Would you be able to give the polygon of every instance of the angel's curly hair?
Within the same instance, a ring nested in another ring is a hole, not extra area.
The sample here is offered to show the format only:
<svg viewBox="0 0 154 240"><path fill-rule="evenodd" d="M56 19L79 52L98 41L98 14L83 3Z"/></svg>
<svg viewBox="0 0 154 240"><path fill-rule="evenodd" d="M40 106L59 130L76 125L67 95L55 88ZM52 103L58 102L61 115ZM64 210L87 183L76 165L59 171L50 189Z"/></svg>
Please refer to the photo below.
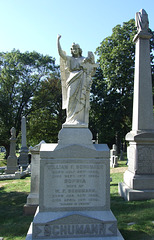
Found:
<svg viewBox="0 0 154 240"><path fill-rule="evenodd" d="M70 49L72 52L73 47L76 46L79 50L80 58L82 55L82 49L81 49L79 44L75 44L74 41Z"/></svg>

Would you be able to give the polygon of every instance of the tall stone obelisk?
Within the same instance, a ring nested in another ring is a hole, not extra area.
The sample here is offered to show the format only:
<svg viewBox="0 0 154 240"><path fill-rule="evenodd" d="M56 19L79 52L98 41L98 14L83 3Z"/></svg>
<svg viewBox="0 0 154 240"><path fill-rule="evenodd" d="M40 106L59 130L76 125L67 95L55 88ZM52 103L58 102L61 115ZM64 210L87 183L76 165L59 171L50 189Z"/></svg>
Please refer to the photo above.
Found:
<svg viewBox="0 0 154 240"><path fill-rule="evenodd" d="M119 191L120 195L124 197L127 201L136 200L141 200L154 198L154 124L153 111L152 88L151 66L150 63L150 46L149 41L152 36L148 31L149 25L148 16L145 10L141 9L136 15L137 35L133 38L136 45L135 60L134 92L133 108L132 131L126 135L126 140L129 141L128 154L128 170L124 174L124 183L119 183Z"/></svg>
<svg viewBox="0 0 154 240"><path fill-rule="evenodd" d="M21 166L24 168L26 168L28 165L28 150L26 140L26 118L27 117L23 116L21 122L21 130L22 136L21 147L20 151L19 164Z"/></svg>

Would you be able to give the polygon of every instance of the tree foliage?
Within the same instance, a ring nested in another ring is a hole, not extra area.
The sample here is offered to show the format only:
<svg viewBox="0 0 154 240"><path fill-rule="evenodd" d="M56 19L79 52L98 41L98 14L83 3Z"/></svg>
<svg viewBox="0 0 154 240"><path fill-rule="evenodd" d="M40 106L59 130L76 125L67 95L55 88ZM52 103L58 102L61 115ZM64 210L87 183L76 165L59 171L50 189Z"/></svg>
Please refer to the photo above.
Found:
<svg viewBox="0 0 154 240"><path fill-rule="evenodd" d="M15 127L18 136L21 126L21 119L22 115L27 115L31 112L32 100L36 90L40 86L41 82L49 77L51 73L57 71L56 69L55 62L53 58L48 56L44 56L36 52L28 52L22 53L18 50L13 50L12 52L0 53L0 127L0 145L4 145L8 151L9 145L10 131L11 127Z"/></svg>
<svg viewBox="0 0 154 240"><path fill-rule="evenodd" d="M101 44L96 50L98 57L98 62L100 66L95 75L92 87L90 121L91 125L94 121L96 126L91 127L94 135L98 132L100 142L106 142L110 147L115 141L118 145L121 139L123 141L126 133L131 130L132 106L133 90L134 74L135 52L135 43L132 41L136 33L135 21L132 19L129 21L122 24L124 25L118 25L113 28L112 35L104 39ZM151 50L153 49L154 43L152 37L151 44ZM153 57L153 54L151 54L151 61Z"/></svg>
<svg viewBox="0 0 154 240"><path fill-rule="evenodd" d="M62 109L62 104L61 83L59 75L60 77L59 71L57 75L53 74L51 74L49 78L42 82L40 86L36 92L34 98L32 102L32 112L28 117L28 134L29 144L33 145L33 146L37 144L42 140L46 142L57 142L58 138L58 133L61 128L64 121L64 112Z"/></svg>

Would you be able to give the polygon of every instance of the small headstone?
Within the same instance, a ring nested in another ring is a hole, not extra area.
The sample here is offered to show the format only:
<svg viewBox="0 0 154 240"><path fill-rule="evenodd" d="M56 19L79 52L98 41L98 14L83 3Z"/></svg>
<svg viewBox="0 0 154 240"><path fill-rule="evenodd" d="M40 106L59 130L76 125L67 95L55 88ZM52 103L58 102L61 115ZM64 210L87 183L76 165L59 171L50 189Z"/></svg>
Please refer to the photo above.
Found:
<svg viewBox="0 0 154 240"><path fill-rule="evenodd" d="M14 174L17 170L18 168L17 163L16 148L16 130L13 126L10 131L11 132L10 145L10 151L9 155L7 159L7 163L6 174Z"/></svg>

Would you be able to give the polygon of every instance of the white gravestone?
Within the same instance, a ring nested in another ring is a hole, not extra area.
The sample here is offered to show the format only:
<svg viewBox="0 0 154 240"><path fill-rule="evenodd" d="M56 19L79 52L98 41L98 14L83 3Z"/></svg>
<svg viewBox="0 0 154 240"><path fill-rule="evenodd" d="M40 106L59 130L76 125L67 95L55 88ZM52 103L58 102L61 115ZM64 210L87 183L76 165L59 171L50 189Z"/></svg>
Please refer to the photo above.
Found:
<svg viewBox="0 0 154 240"><path fill-rule="evenodd" d="M92 72L96 66L94 63L93 54L89 54L88 58L83 58L81 54L82 52L78 44L73 44L71 51L72 57L66 56L61 49L59 41L60 37L58 35L58 47L61 58L64 58L66 64L65 68L61 67L62 70L67 69L63 74L68 76L62 76L63 107L66 108L67 118L58 136L58 144L42 144L40 151L40 179L39 202L39 207L29 230L26 240L53 239L74 239L89 240L87 239L118 240L123 239L117 228L117 221L110 209L110 173L109 150L106 144L93 144L92 139L92 135L88 127L89 101L89 96Z"/></svg>
<svg viewBox="0 0 154 240"><path fill-rule="evenodd" d="M151 75L150 54L150 50L149 41L152 36L148 31L149 22L148 20L148 16L145 10L141 9L136 15L136 23L138 32L134 39L136 44L135 61L134 91L133 108L132 131L126 135L126 140L129 141L128 156L128 170L124 174L124 183L119 183L119 191L120 195L124 197L127 201L136 200L141 200L154 198L154 123L153 112L152 89L152 79Z"/></svg>
<svg viewBox="0 0 154 240"><path fill-rule="evenodd" d="M23 116L21 122L21 130L22 138L21 145L20 154L19 161L20 167L21 165L24 169L27 168L28 164L29 164L28 151L26 140L26 118L27 117Z"/></svg>
<svg viewBox="0 0 154 240"><path fill-rule="evenodd" d="M115 144L113 144L112 149L110 151L110 167L113 167L114 168L118 166L118 162L117 164L118 159L117 152L117 148Z"/></svg>
<svg viewBox="0 0 154 240"><path fill-rule="evenodd" d="M16 130L13 126L10 131L11 135L10 142L10 151L9 155L7 159L7 165L6 174L14 174L18 169L17 163L16 148Z"/></svg>

